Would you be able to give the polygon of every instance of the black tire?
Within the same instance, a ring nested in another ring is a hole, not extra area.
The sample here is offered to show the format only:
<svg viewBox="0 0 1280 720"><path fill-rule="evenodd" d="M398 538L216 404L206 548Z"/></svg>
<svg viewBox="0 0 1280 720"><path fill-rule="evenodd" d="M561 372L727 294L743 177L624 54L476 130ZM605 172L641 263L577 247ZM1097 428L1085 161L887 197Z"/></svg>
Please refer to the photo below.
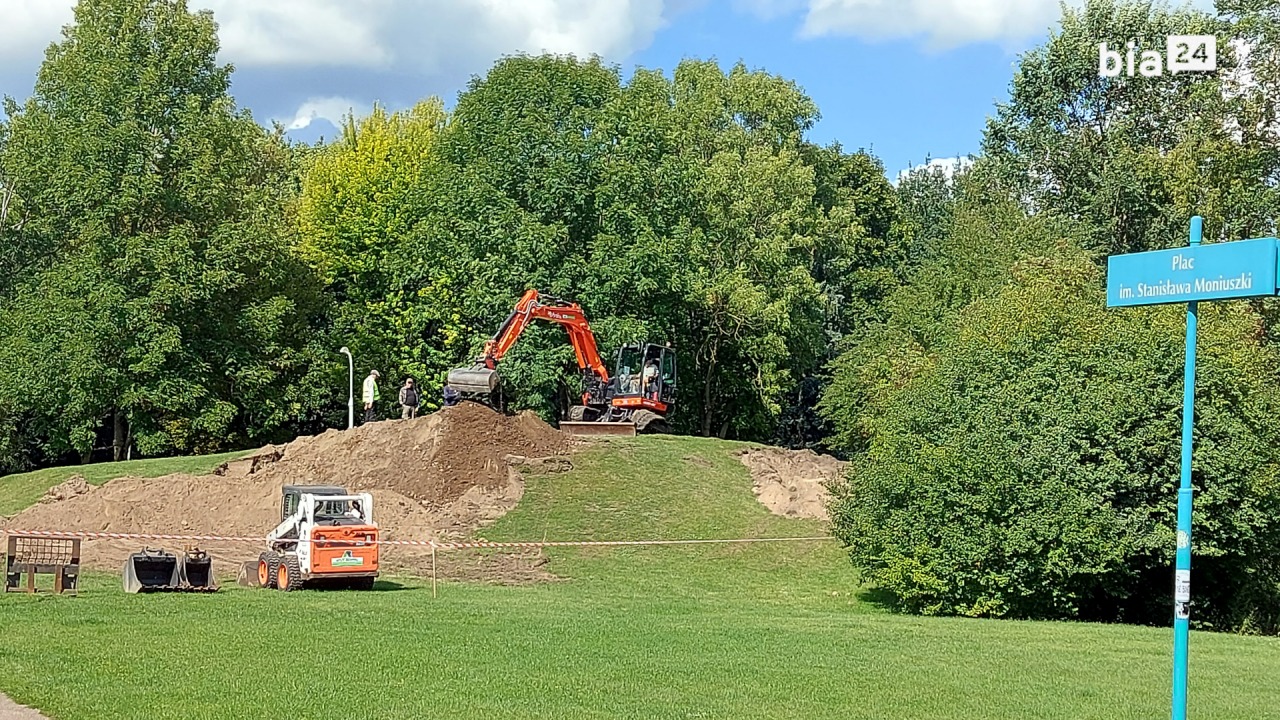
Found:
<svg viewBox="0 0 1280 720"><path fill-rule="evenodd" d="M586 406L578 405L570 406L569 410L567 420L571 422L581 422L585 421L586 414L587 410Z"/></svg>
<svg viewBox="0 0 1280 720"><path fill-rule="evenodd" d="M283 558L277 576L277 586L280 590L288 592L299 590L302 586L302 575L299 562L296 554L285 554Z"/></svg>
<svg viewBox="0 0 1280 720"><path fill-rule="evenodd" d="M642 433L648 434L662 431L657 429L665 424L663 418L656 413L646 410L636 410L629 419L635 424L638 435Z"/></svg>
<svg viewBox="0 0 1280 720"><path fill-rule="evenodd" d="M259 566L258 570L260 586L270 589L276 587L276 581L280 558L279 554L273 551L265 551L259 555Z"/></svg>
<svg viewBox="0 0 1280 720"><path fill-rule="evenodd" d="M352 590L363 591L370 591L374 588L375 578L371 577L365 577L361 578L355 578L348 583L348 588Z"/></svg>

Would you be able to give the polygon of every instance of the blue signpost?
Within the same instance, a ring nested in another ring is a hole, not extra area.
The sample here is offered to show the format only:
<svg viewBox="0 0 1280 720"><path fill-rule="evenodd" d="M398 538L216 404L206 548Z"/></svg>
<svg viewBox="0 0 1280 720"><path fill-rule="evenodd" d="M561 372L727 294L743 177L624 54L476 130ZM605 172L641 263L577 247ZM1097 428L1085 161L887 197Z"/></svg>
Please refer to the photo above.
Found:
<svg viewBox="0 0 1280 720"><path fill-rule="evenodd" d="M1172 709L1172 720L1186 720L1190 593L1192 490L1191 478L1197 326L1197 303L1201 301L1278 295L1280 290L1277 284L1280 240L1267 238L1201 245L1203 221L1198 215L1191 220L1189 247L1116 256L1108 258L1107 307L1118 307L1187 302L1187 313L1180 484L1177 501L1176 544L1174 596L1174 655Z"/></svg>

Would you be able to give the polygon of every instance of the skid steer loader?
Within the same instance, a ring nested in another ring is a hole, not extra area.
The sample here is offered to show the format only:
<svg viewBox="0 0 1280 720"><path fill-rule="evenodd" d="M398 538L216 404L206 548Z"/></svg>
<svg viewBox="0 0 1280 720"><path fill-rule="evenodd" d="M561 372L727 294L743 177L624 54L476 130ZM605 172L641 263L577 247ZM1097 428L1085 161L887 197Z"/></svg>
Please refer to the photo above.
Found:
<svg viewBox="0 0 1280 720"><path fill-rule="evenodd" d="M267 550L260 554L258 562L258 580L261 587L292 591L306 587L342 587L352 589L371 589L378 574L379 552L379 532L372 515L373 498L369 493L350 494L343 488L335 486L309 486L287 485L282 488L281 522L267 535Z"/></svg>

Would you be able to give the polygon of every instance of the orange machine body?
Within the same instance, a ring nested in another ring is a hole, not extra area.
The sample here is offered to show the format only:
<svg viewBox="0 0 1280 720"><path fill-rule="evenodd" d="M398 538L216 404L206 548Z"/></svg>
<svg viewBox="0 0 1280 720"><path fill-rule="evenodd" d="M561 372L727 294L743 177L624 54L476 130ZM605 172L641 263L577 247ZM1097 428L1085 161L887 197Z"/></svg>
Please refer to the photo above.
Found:
<svg viewBox="0 0 1280 720"><path fill-rule="evenodd" d="M378 573L379 563L378 527L369 525L331 527L317 526L312 529L309 574L313 575Z"/></svg>

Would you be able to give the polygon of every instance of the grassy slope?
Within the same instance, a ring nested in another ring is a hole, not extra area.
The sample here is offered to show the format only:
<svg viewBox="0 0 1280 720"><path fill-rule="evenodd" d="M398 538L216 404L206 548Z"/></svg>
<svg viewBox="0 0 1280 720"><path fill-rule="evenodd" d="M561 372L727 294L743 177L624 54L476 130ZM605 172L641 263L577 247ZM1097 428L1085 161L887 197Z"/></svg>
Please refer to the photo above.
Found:
<svg viewBox="0 0 1280 720"><path fill-rule="evenodd" d="M913 618L883 614L860 600L838 547L820 544L553 550L551 570L572 580L529 588L446 585L434 600L429 587L417 582L382 583L383 592L292 594L230 589L216 596L124 596L113 578L92 579L80 598L0 596L0 689L59 718L353 717L630 718L1145 718L1167 716L1170 635L1166 630L1059 623L1025 623ZM491 539L555 539L807 535L821 528L815 523L773 518L753 500L744 470L721 443L697 439L643 438L581 456L572 473L530 478L525 501L485 535ZM1280 641L1196 633L1193 637L1192 714L1198 718L1280 718Z"/></svg>
<svg viewBox="0 0 1280 720"><path fill-rule="evenodd" d="M247 452L241 451L215 455L138 460L52 468L26 473L0 477L0 516L11 515L33 504L50 488L78 474L91 484L100 485L112 479L125 476L154 477L177 473L200 474L210 472L221 463L243 456Z"/></svg>

